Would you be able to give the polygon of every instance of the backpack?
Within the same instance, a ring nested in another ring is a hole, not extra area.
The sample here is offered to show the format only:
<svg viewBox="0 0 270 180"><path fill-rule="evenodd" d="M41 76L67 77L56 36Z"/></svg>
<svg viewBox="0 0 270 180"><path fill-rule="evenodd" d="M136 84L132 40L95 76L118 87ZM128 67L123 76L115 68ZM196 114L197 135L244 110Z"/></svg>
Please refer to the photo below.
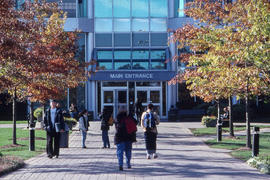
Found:
<svg viewBox="0 0 270 180"><path fill-rule="evenodd" d="M108 125L111 126L113 126L114 120L112 116L111 116L108 121Z"/></svg>
<svg viewBox="0 0 270 180"><path fill-rule="evenodd" d="M135 122L132 117L129 116L124 119L126 130L127 133L130 134L131 134L137 131L137 127Z"/></svg>
<svg viewBox="0 0 270 180"><path fill-rule="evenodd" d="M146 112L145 116L144 114L143 123L144 121L144 126L146 129L147 130L151 130L155 128L156 128L156 123L155 118L153 114L154 113L150 113Z"/></svg>

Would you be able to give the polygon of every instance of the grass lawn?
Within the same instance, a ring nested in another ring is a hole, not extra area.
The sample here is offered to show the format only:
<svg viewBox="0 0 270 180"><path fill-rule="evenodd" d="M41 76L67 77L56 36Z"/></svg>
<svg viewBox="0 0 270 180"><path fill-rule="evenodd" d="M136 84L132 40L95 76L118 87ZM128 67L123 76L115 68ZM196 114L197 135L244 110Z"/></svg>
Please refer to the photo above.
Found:
<svg viewBox="0 0 270 180"><path fill-rule="evenodd" d="M1 128L0 131L0 152L4 155L15 156L19 157L23 159L28 159L41 153L45 151L46 145L46 132L43 130L35 130L35 138L36 136L35 145L35 151L29 151L29 130L25 130L23 129L17 128L16 132L17 140L17 144L19 145L12 145L12 128Z"/></svg>
<svg viewBox="0 0 270 180"><path fill-rule="evenodd" d="M13 121L0 121L0 124L13 124ZM20 120L22 121L16 121L16 124L27 124L28 122L24 120L25 121Z"/></svg>
<svg viewBox="0 0 270 180"><path fill-rule="evenodd" d="M203 128L192 128L190 129L194 135L195 136L213 135L216 135L216 127L207 127ZM234 131L242 131L246 130L246 127L244 126L235 126L234 129ZM259 129L266 128L270 128L270 125L256 125L256 126L261 128ZM224 133L228 133L229 132L229 128L227 126L226 128L222 128L222 132ZM253 127L253 125L250 126Z"/></svg>
<svg viewBox="0 0 270 180"><path fill-rule="evenodd" d="M221 142L216 142L216 139L206 141L205 143L209 145L214 148L218 148L234 150L230 153L235 157L241 159L245 161L252 157L252 150L248 149L245 148L246 142L246 136L239 136L235 138L226 137L228 138L223 138ZM260 144L259 151L259 155L262 156L270 156L270 133L263 133L265 134L260 134L260 139L259 146Z"/></svg>

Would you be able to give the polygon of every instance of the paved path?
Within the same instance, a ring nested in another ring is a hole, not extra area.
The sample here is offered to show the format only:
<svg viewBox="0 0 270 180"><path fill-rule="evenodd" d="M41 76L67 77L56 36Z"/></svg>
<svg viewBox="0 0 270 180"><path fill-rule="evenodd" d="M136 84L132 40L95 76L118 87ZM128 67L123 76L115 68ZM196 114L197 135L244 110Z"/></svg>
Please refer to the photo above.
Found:
<svg viewBox="0 0 270 180"><path fill-rule="evenodd" d="M115 145L110 149L100 149L101 145L100 124L97 122L92 122L87 138L87 149L82 149L80 143L81 137L78 131L74 131L70 138L70 147L61 149L59 159L48 159L45 154L39 156L26 161L27 166L8 175L1 178L4 179L37 180L45 179L62 180L73 179L113 180L146 179L156 180L195 179L211 179L215 180L224 179L232 180L255 179L270 179L270 176L259 173L256 169L250 167L245 163L233 158L229 155L227 150L212 149L205 145L200 139L193 136L187 128L190 125L181 123L168 123L162 122L159 127L158 144L158 151L159 159L146 160L142 129L139 128L137 139L138 142L134 144L133 148L132 169L126 169L124 166L124 171L120 172L118 168ZM113 141L113 130L110 130L110 140Z"/></svg>

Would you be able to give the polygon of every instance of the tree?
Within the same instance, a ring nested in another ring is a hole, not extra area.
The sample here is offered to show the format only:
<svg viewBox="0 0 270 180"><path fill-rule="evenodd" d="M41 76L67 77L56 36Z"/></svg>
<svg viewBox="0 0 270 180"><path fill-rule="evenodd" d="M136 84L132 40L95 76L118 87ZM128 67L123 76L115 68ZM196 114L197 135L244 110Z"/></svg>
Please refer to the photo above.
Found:
<svg viewBox="0 0 270 180"><path fill-rule="evenodd" d="M3 50L0 55L2 71L1 77L5 80L0 82L6 87L4 89L9 91L9 93L18 95L18 98L24 100L26 99L32 102L38 101L43 102L49 99L58 99L65 96L67 88L73 88L86 81L87 75L89 75L93 72L88 71L90 65L96 62L86 63L75 60L75 54L77 50L76 44L77 32L65 32L63 27L66 19L66 15L58 9L57 4L53 3L46 3L46 1L40 1L36 0L33 2L26 2L21 10L14 11L9 5L7 10L15 14L14 18L14 22L23 24L23 28L16 30L17 26L8 23L7 16L5 16L5 20L2 26L14 30L11 32L3 34L6 39L10 38L13 43L11 47L8 43L4 43L0 46ZM18 50L12 47L18 47ZM14 41L18 39L20 41Z"/></svg>
<svg viewBox="0 0 270 180"><path fill-rule="evenodd" d="M246 98L246 105L247 147L251 147L250 130L250 121L248 111L248 98L255 95L265 94L269 94L269 20L270 3L266 0L259 0L255 1L247 0L240 0L233 3L229 3L221 0L214 1L210 0L193 0L195 1L187 4L186 14L198 21L197 26L188 25L178 29L173 36L173 40L179 43L179 49L188 45L193 52L204 52L200 54L181 55L191 69L188 69L183 75L179 75L170 82L174 83L180 80L185 80L191 90L193 95L197 95L201 97L205 100L210 100L220 98L227 98L233 95Z"/></svg>

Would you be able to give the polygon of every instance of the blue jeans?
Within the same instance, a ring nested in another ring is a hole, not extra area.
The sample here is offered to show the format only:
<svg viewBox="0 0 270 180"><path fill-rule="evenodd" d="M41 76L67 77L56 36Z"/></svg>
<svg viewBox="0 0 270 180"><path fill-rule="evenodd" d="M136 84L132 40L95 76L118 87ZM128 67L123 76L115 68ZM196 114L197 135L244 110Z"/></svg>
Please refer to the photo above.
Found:
<svg viewBox="0 0 270 180"><path fill-rule="evenodd" d="M86 139L87 131L82 131L81 129L82 139L82 147L85 147L85 143Z"/></svg>
<svg viewBox="0 0 270 180"><path fill-rule="evenodd" d="M119 166L123 167L123 154L125 150L126 162L126 163L128 167L130 166L130 162L132 154L132 142L128 141L124 142L122 142L116 145L117 147L117 154Z"/></svg>
<svg viewBox="0 0 270 180"><path fill-rule="evenodd" d="M102 130L102 135L103 147L106 147L110 148L109 136L108 135L108 130Z"/></svg>

